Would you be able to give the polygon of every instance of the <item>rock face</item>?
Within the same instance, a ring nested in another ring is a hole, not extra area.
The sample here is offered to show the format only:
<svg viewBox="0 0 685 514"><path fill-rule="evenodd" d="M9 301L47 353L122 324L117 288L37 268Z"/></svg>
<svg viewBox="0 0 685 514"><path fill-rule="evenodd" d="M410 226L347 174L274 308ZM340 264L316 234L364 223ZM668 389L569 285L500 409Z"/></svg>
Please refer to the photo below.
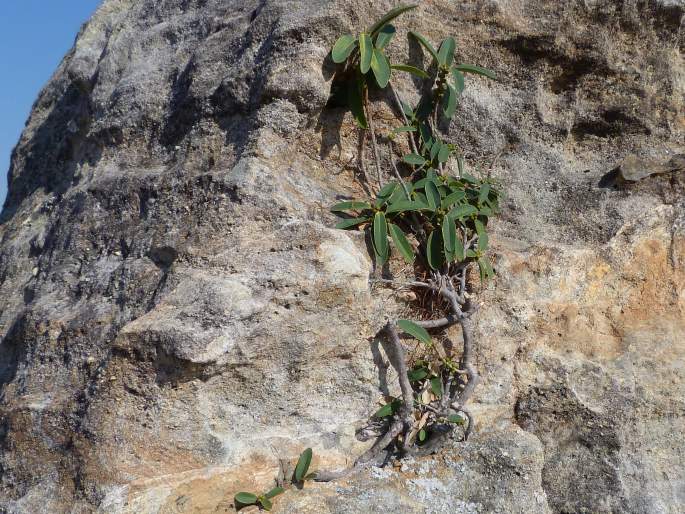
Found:
<svg viewBox="0 0 685 514"><path fill-rule="evenodd" d="M231 513L233 493L272 486L279 459L293 459L306 445L315 448L314 468L344 467L366 448L353 434L376 408L381 392L372 337L385 321L407 307L386 289L369 286L370 263L362 235L334 230L327 208L336 198L362 195L351 170L358 140L350 114L327 103L335 70L325 56L337 35L361 28L396 3L353 0L105 0L39 97L13 156L0 234L0 513ZM455 34L460 60L489 66L502 78L497 83L470 79L451 133L473 167L488 170L503 183L509 196L492 238L498 278L479 292L484 305L477 317L478 363L483 379L472 405L478 426L468 443L454 441L437 454L405 461L400 468L372 468L331 484L315 484L279 496L274 513L450 512L555 513L677 513L685 511L685 185L682 169L619 184L604 180L626 157L664 163L685 151L685 4L680 0L611 1L477 0L461 2L430 0L399 20L400 33L389 52L395 61L421 63L421 54L402 40L408 27L434 40ZM375 108L382 127L393 122L389 105L379 93ZM415 99L414 84L402 76L396 86L408 98Z"/></svg>

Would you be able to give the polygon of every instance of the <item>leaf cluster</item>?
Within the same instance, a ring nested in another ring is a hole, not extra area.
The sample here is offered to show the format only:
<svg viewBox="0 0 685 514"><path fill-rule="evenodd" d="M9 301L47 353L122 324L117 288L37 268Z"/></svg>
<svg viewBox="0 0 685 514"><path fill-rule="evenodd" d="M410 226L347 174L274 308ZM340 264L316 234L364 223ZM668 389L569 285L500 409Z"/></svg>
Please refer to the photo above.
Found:
<svg viewBox="0 0 685 514"><path fill-rule="evenodd" d="M499 211L500 192L495 182L489 179L481 180L466 174L460 178L438 174L430 167L422 179L401 184L397 181L389 182L378 193L373 201L345 201L332 206L331 210L341 216L347 216L335 226L341 229L363 228L370 231L376 263L382 266L388 259L390 254L389 235L395 248L408 264L413 264L417 258L427 264L429 269L438 270L451 263L478 261L483 279L492 276L492 269L485 256L489 241L486 228L490 217Z"/></svg>
<svg viewBox="0 0 685 514"><path fill-rule="evenodd" d="M391 63L385 51L396 33L396 27L390 22L408 11L415 9L418 5L406 5L391 10L370 27L356 36L349 33L341 36L335 42L331 51L331 57L334 63L345 64L355 72L355 82L348 92L348 104L360 128L368 129L368 124L364 110L364 101L368 87L370 71L375 85L381 89L386 88L390 82L393 71L407 72L422 79L431 79L429 73L412 65ZM437 51L425 37L416 32L410 32L407 36L419 42L428 52L437 66L437 75L432 79L436 86L434 98L424 103L419 113L427 114L433 110L433 102L444 103L443 111L446 118L451 119L456 109L458 100L465 87L465 73L478 74L492 79L496 78L494 71L475 65L459 63L455 62L456 40L451 36L442 41Z"/></svg>
<svg viewBox="0 0 685 514"><path fill-rule="evenodd" d="M454 37L448 37L442 41L437 52L429 41L418 32L409 32L409 37L417 41L428 53L437 67L437 73L435 81L436 88L434 96L431 100L438 104L442 104L442 111L447 119L451 119L456 111L458 100L465 88L465 73L481 75L491 79L496 79L495 73L485 68L475 65L457 63L455 59L456 43ZM423 112L432 110L433 105L422 105Z"/></svg>
<svg viewBox="0 0 685 514"><path fill-rule="evenodd" d="M411 179L406 182L391 181L380 189L374 199L342 202L330 208L344 218L336 228L369 230L377 264L381 266L388 260L390 252L389 236L395 248L410 265L418 258L431 270L440 270L446 265L477 260L482 278L489 278L494 273L485 256L488 244L487 220L499 210L500 192L493 181L478 179L465 173L463 161L455 146L444 141L434 128L431 117L441 105L444 116L449 119L454 115L458 99L465 87L464 73L473 73L495 79L494 73L482 67L456 63L456 41L453 37L444 38L437 51L428 40L416 31L409 33L431 56L437 68L433 77L426 72L407 65L392 66L383 52L397 30L390 21L417 6L410 5L393 9L356 38L348 33L337 40L332 51L333 60L356 68L358 81L351 87L350 107L361 126L366 127L364 90L368 71L372 71L377 85L383 88L388 84L392 68L407 71L431 80L435 86L431 94L424 97L415 109L402 102L404 117L409 123L393 129L389 139L403 132L413 139L415 151L403 156L403 162L412 167ZM447 176L444 172L447 162L456 157L460 177Z"/></svg>
<svg viewBox="0 0 685 514"><path fill-rule="evenodd" d="M285 489L281 487L276 487L261 495L256 495L252 493L242 492L237 493L234 498L234 503L238 509L252 505L257 505L267 511L271 510L273 505L271 500L275 497L283 493Z"/></svg>
<svg viewBox="0 0 685 514"><path fill-rule="evenodd" d="M333 47L331 53L332 60L338 64L346 63L348 67L355 72L355 79L347 93L347 101L358 125L365 130L368 126L364 106L369 80L369 71L371 71L376 85L382 89L388 85L393 69L403 71L407 70L391 64L385 52L386 48L396 33L396 28L390 22L405 12L414 9L416 5L400 6L390 11L366 30L355 37L351 34L346 34L337 39Z"/></svg>

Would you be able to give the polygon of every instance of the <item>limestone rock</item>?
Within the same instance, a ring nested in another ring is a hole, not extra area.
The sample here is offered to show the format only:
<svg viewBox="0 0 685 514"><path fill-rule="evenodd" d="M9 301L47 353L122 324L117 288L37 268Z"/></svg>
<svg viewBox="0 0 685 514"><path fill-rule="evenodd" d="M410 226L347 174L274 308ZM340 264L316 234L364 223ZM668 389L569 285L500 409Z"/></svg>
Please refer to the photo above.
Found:
<svg viewBox="0 0 685 514"><path fill-rule="evenodd" d="M350 167L359 141L350 114L328 102L335 70L326 55L338 34L357 30L397 3L354 0L104 0L37 100L12 158L0 241L0 513L233 513L232 496L240 490L260 491L272 486L281 460L292 460L308 445L315 449L314 469L344 468L371 443L356 440L355 431L378 406L382 392L371 339L382 325L408 308L387 289L368 283L371 266L362 234L336 231L328 206L339 199L363 196ZM483 377L472 406L478 424L469 442L451 441L442 451L394 466L364 470L331 484L310 484L277 498L274 513L418 512L679 513L685 500L685 196L682 172L651 176L626 188L601 188L600 180L630 154L657 163L678 152L685 138L683 2L673 0L556 2L541 0L434 0L401 17L390 54L394 61L423 65L424 56L403 38L410 27L434 41L451 34L457 38L459 59L493 68L501 79L495 83L471 76L450 133L472 169L487 171L502 182L509 196L491 237L498 278L477 292L484 304L477 317L477 364ZM380 92L375 107L380 129L391 127L393 115ZM397 88L407 99L417 99L411 78L397 77Z"/></svg>

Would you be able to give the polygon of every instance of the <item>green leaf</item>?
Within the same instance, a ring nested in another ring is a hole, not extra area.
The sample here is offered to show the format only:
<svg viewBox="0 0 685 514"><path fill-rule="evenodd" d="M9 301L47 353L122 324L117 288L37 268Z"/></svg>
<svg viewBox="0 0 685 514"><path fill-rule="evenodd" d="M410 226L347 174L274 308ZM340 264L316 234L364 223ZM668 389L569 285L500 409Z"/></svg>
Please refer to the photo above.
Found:
<svg viewBox="0 0 685 514"><path fill-rule="evenodd" d="M459 262L463 261L465 256L464 248L463 244L459 238L457 237L455 241L455 249L454 256L456 261Z"/></svg>
<svg viewBox="0 0 685 514"><path fill-rule="evenodd" d="M373 36L382 29L385 25L405 12L417 7L417 5L413 4L411 5L401 6L391 10L387 13L369 28L368 32Z"/></svg>
<svg viewBox="0 0 685 514"><path fill-rule="evenodd" d="M487 201L491 188L489 184L486 183L481 186L479 193L478 202L479 204L483 204Z"/></svg>
<svg viewBox="0 0 685 514"><path fill-rule="evenodd" d="M375 43L375 47L380 50L385 48L396 33L396 28L390 24L386 24L378 33Z"/></svg>
<svg viewBox="0 0 685 514"><path fill-rule="evenodd" d="M360 201L346 201L333 205L330 209L331 212L339 212L349 210L355 210L360 211L373 208L368 202Z"/></svg>
<svg viewBox="0 0 685 514"><path fill-rule="evenodd" d="M430 153L430 158L432 162L435 159L439 152L442 145L442 143L441 142L436 140L434 144L431 146Z"/></svg>
<svg viewBox="0 0 685 514"><path fill-rule="evenodd" d="M391 65L391 68L400 71L406 72L412 74L421 78L429 78L429 74L423 70L413 66L409 65L401 64L396 65Z"/></svg>
<svg viewBox="0 0 685 514"><path fill-rule="evenodd" d="M246 505L251 505L256 504L258 500L257 496L251 493L243 492L238 492L234 497L234 501L239 504Z"/></svg>
<svg viewBox="0 0 685 514"><path fill-rule="evenodd" d="M394 182L389 182L382 187L377 194L377 198L388 198L390 197L397 186L397 182L392 181Z"/></svg>
<svg viewBox="0 0 685 514"><path fill-rule="evenodd" d="M416 111L416 118L420 120L427 120L433 111L433 95L424 95L419 102Z"/></svg>
<svg viewBox="0 0 685 514"><path fill-rule="evenodd" d="M426 159L420 155L413 153L412 153L405 155L403 158L404 162L405 162L412 165L420 166L425 164L426 163Z"/></svg>
<svg viewBox="0 0 685 514"><path fill-rule="evenodd" d="M479 66L466 64L461 64L454 67L454 68L462 72L476 74L481 75L487 77L491 79L496 79L496 74L492 71L488 69Z"/></svg>
<svg viewBox="0 0 685 514"><path fill-rule="evenodd" d="M447 182L452 191L463 190L465 189L465 185L461 180L460 178L452 176L448 176L447 178Z"/></svg>
<svg viewBox="0 0 685 514"><path fill-rule="evenodd" d="M452 218L448 217L443 218L442 228L442 234L445 253L445 256L448 262L452 262L456 259L457 243L457 233L455 224Z"/></svg>
<svg viewBox="0 0 685 514"><path fill-rule="evenodd" d="M265 497L260 497L259 502L263 508L267 511L271 511L272 507L272 503L269 499Z"/></svg>
<svg viewBox="0 0 685 514"><path fill-rule="evenodd" d="M392 410L392 405L389 403L379 409L374 415L374 417L379 418L387 417L388 416L392 415L393 411Z"/></svg>
<svg viewBox="0 0 685 514"><path fill-rule="evenodd" d="M426 210L430 210L430 206L429 208L428 203L426 196L422 193L421 192L415 191L413 195L414 195L415 202L416 201L425 205Z"/></svg>
<svg viewBox="0 0 685 514"><path fill-rule="evenodd" d="M387 224L385 216L383 212L377 212L375 215L373 225L373 242L379 266L383 264L387 261L388 255Z"/></svg>
<svg viewBox="0 0 685 514"><path fill-rule="evenodd" d="M456 111L457 103L457 92L453 86L447 83L447 89L446 102L444 110L444 114L447 119L451 119Z"/></svg>
<svg viewBox="0 0 685 514"><path fill-rule="evenodd" d="M437 53L433 47L421 34L411 31L408 35L412 37L418 41L431 55L435 61L439 63L440 61Z"/></svg>
<svg viewBox="0 0 685 514"><path fill-rule="evenodd" d="M427 203L417 200L400 200L388 206L386 210L386 214L407 212L410 211L426 210L430 209Z"/></svg>
<svg viewBox="0 0 685 514"><path fill-rule="evenodd" d="M450 149L448 144L442 143L438 153L438 161L442 163L447 162L449 158L450 153Z"/></svg>
<svg viewBox="0 0 685 514"><path fill-rule="evenodd" d="M294 475L297 482L301 482L305 475L306 475L312 460L312 449L307 447L301 454L298 460L295 470Z"/></svg>
<svg viewBox="0 0 685 514"><path fill-rule="evenodd" d="M374 48L372 52L371 67L378 84L381 88L385 88L390 80L391 70L389 62L386 56L378 49Z"/></svg>
<svg viewBox="0 0 685 514"><path fill-rule="evenodd" d="M390 233L394 244L401 254L407 263L412 264L415 259L415 255L413 249L401 228L394 224L390 223L389 224Z"/></svg>
<svg viewBox="0 0 685 514"><path fill-rule="evenodd" d="M445 66L449 66L452 62L454 58L456 43L453 37L448 37L441 43L440 48L438 54L438 60L439 64Z"/></svg>
<svg viewBox="0 0 685 514"><path fill-rule="evenodd" d="M468 204L462 205L457 206L450 211L447 215L453 219L457 219L465 217L470 216L477 213L478 211L474 206Z"/></svg>
<svg viewBox="0 0 685 514"><path fill-rule="evenodd" d="M492 277L495 273L489 261L485 258L478 258L478 262L480 273L480 277L482 281Z"/></svg>
<svg viewBox="0 0 685 514"><path fill-rule="evenodd" d="M349 56L356 45L356 39L350 34L345 34L339 38L335 43L331 51L332 59L335 63L341 63L345 61Z"/></svg>
<svg viewBox="0 0 685 514"><path fill-rule="evenodd" d="M415 116L413 109L406 102L402 101L401 102L402 109L408 119L413 119ZM395 64L391 67L395 68Z"/></svg>
<svg viewBox="0 0 685 514"><path fill-rule="evenodd" d="M366 129L369 127L365 115L363 103L363 92L364 84L363 79L358 79L353 86L348 89L348 105L359 127Z"/></svg>
<svg viewBox="0 0 685 514"><path fill-rule="evenodd" d="M452 193L442 200L441 208L446 209L458 202L459 202L465 198L465 191L457 191Z"/></svg>
<svg viewBox="0 0 685 514"><path fill-rule="evenodd" d="M434 182L428 181L425 185L425 190L428 203L432 210L435 211L441 204L441 199L440 194Z"/></svg>
<svg viewBox="0 0 685 514"><path fill-rule="evenodd" d="M413 382L421 380L427 377L429 373L427 369L422 367L421 368L417 368L408 372L408 379Z"/></svg>
<svg viewBox="0 0 685 514"><path fill-rule="evenodd" d="M431 389L434 394L439 398L441 398L443 393L442 384L440 377L433 377L430 381L431 385Z"/></svg>
<svg viewBox="0 0 685 514"><path fill-rule="evenodd" d="M461 425L465 424L465 419L461 416L457 414L453 415L451 415L446 418L449 422Z"/></svg>
<svg viewBox="0 0 685 514"><path fill-rule="evenodd" d="M366 33L362 33L359 37L360 59L360 69L363 74L366 74L370 69L373 52L373 46L370 35Z"/></svg>
<svg viewBox="0 0 685 514"><path fill-rule="evenodd" d="M495 188L493 187L492 186L491 191L493 198L489 197L487 201L487 204L492 208L493 212L497 212L499 209L500 192Z"/></svg>
<svg viewBox="0 0 685 514"><path fill-rule="evenodd" d="M489 240L487 232L483 224L479 219L474 221L475 226L478 236L478 250L482 252L486 252L488 245L488 240Z"/></svg>
<svg viewBox="0 0 685 514"><path fill-rule="evenodd" d="M416 127L412 126L401 126L394 129L393 130L394 134L395 133L416 132Z"/></svg>
<svg viewBox="0 0 685 514"><path fill-rule="evenodd" d="M464 172L464 162L462 154L458 154L457 157L457 161L459 176L463 176Z"/></svg>
<svg viewBox="0 0 685 514"><path fill-rule="evenodd" d="M465 78L462 72L458 70L453 68L452 70L452 74L454 81L454 88L458 95L461 95L465 88Z"/></svg>
<svg viewBox="0 0 685 514"><path fill-rule="evenodd" d="M426 330L412 321L410 320L402 319L397 321L397 326L404 332L408 334L422 342L428 345L432 345L432 340L430 336Z"/></svg>
<svg viewBox="0 0 685 514"><path fill-rule="evenodd" d="M415 191L416 190L426 187L425 186L425 184L430 180L427 178L423 178L413 183Z"/></svg>
<svg viewBox="0 0 685 514"><path fill-rule="evenodd" d="M427 257L430 267L435 270L438 270L441 266L443 262L442 241L441 234L438 230L434 230L429 236L427 243Z"/></svg>
<svg viewBox="0 0 685 514"><path fill-rule="evenodd" d="M275 487L265 494L266 499L267 498L273 498L281 494L285 491L285 489L281 487Z"/></svg>
<svg viewBox="0 0 685 514"><path fill-rule="evenodd" d="M377 418L381 418L389 416L393 414L399 408L400 404L399 400L395 399L381 407L373 416Z"/></svg>
<svg viewBox="0 0 685 514"><path fill-rule="evenodd" d="M346 229L358 226L362 224L371 220L371 218L367 217L359 217L357 218L346 219L339 222L335 227L337 229Z"/></svg>
<svg viewBox="0 0 685 514"><path fill-rule="evenodd" d="M425 143L426 143L431 140L432 140L430 127L427 124L423 123L419 125L419 130L421 138L421 140Z"/></svg>
<svg viewBox="0 0 685 514"><path fill-rule="evenodd" d="M425 429L421 429L418 434L418 439L420 442L424 442L426 440L427 436Z"/></svg>
<svg viewBox="0 0 685 514"><path fill-rule="evenodd" d="M375 207L379 208L389 201L398 186L398 182L390 182L383 186L377 194L377 199L375 203Z"/></svg>
<svg viewBox="0 0 685 514"><path fill-rule="evenodd" d="M388 198L386 204L391 205L401 200L405 200L407 197L403 187L395 187L390 197Z"/></svg>

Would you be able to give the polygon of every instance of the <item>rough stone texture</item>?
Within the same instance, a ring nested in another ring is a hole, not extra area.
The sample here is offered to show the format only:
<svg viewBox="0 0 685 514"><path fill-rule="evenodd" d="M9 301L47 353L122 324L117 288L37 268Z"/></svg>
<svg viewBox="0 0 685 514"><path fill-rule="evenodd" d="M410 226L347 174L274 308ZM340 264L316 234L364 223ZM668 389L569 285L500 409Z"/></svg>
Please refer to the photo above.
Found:
<svg viewBox="0 0 685 514"><path fill-rule="evenodd" d="M356 31L395 2L253 0L105 0L39 97L11 161L10 188L0 227L0 513L201 513L230 512L233 493L270 487L280 458L294 458L306 445L315 448L315 468L343 467L365 449L353 433L375 408L380 391L369 340L387 318L404 308L386 290L369 288L370 265L362 235L335 231L326 208L336 198L361 194L351 174L357 138L349 113L326 105L334 70L324 59L338 33ZM452 134L472 165L488 169L505 184L509 197L492 239L498 278L480 293L485 304L478 316L478 365L484 378L472 406L478 422L472 439L394 468L370 469L336 483L308 486L278 498L274 513L422 512L677 513L685 511L685 215L683 172L648 176L627 184L603 180L628 156L663 163L685 150L684 2L680 1L432 0L400 19L400 32L390 52L394 59L419 63L417 47L403 44L408 26L435 41L449 34L457 36L460 59L494 68L503 79L496 83L470 79ZM390 110L379 103L379 125L393 122ZM397 84L407 99L414 95L410 80Z"/></svg>

